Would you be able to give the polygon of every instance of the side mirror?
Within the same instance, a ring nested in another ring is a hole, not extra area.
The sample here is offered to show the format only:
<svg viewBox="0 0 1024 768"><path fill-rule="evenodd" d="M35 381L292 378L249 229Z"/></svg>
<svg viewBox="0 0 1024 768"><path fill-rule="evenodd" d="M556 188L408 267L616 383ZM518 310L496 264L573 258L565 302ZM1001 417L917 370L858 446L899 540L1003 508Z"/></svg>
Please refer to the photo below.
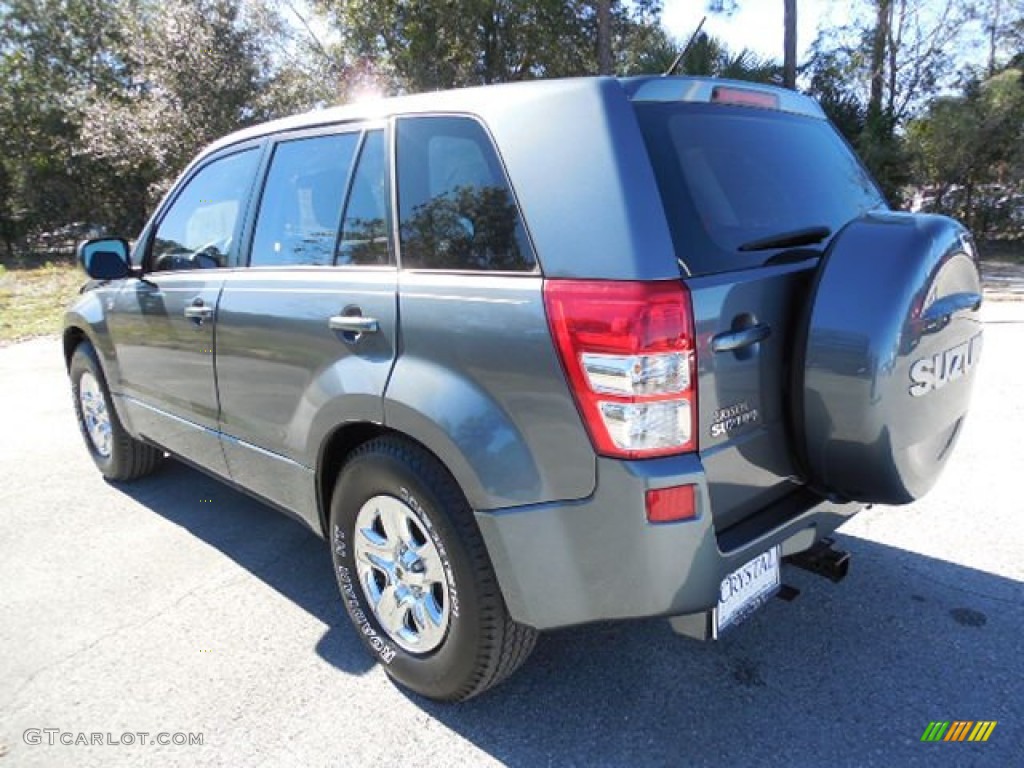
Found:
<svg viewBox="0 0 1024 768"><path fill-rule="evenodd" d="M87 274L94 279L103 280L114 280L123 278L131 274L131 268L128 243L124 239L113 238L90 239L80 244L77 250L79 260Z"/></svg>

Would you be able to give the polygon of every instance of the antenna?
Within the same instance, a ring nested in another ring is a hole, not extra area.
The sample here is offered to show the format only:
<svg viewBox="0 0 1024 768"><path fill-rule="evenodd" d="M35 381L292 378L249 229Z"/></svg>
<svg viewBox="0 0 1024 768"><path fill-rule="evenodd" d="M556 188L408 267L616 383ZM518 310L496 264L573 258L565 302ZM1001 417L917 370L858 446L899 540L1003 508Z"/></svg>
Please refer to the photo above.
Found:
<svg viewBox="0 0 1024 768"><path fill-rule="evenodd" d="M676 57L668 69L662 76L669 76L674 72L692 46L701 30L707 18L705 14L684 47Z"/></svg>

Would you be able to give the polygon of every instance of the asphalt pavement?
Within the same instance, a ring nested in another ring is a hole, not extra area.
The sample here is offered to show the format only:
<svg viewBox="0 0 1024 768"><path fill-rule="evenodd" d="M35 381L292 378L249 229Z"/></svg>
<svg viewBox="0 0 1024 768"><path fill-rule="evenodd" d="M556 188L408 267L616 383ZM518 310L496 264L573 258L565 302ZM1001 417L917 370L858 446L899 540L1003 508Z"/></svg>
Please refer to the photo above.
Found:
<svg viewBox="0 0 1024 768"><path fill-rule="evenodd" d="M853 554L850 576L840 585L788 568L783 579L803 592L794 602L774 601L720 642L704 644L674 636L664 620L593 626L543 635L530 662L506 684L471 702L447 707L404 693L371 664L342 612L324 543L297 523L193 470L169 461L152 477L123 488L105 483L95 471L76 431L58 341L44 338L0 350L0 766L219 765L238 766L721 765L725 766L1024 765L1024 393L1024 302L988 302L984 346L972 412L950 465L936 489L919 504L865 511L840 531L839 544ZM924 730L932 720L998 721L986 743L920 743Z"/></svg>

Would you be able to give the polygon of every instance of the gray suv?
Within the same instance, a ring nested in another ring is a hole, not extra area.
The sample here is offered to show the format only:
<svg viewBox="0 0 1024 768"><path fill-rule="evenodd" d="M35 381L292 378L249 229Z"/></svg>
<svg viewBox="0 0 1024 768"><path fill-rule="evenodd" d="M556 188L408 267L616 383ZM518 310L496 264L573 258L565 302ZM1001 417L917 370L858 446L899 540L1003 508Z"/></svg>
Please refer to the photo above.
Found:
<svg viewBox="0 0 1024 768"><path fill-rule="evenodd" d="M721 80L654 77L549 81L435 93L320 111L243 130L214 143L188 167L134 243L109 238L82 243L79 257L92 279L65 318L64 349L81 430L97 467L111 482L139 479L169 453L293 515L329 541L343 604L365 646L400 684L437 700L462 700L488 689L524 663L540 631L599 621L665 615L681 633L708 639L730 629L779 589L783 562L841 579L849 561L828 536L867 503L908 503L929 491L949 456L966 414L981 343L979 276L971 236L950 218L890 212L869 175L814 102L791 91Z"/></svg>

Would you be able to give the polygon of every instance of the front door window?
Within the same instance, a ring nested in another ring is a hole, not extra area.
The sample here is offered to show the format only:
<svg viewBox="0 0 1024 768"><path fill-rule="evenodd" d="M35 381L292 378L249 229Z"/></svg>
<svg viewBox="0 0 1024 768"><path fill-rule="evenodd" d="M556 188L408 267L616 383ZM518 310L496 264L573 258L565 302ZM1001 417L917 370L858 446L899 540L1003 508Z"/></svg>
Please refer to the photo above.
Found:
<svg viewBox="0 0 1024 768"><path fill-rule="evenodd" d="M258 149L251 148L213 161L201 168L187 183L163 217L157 229L151 248L149 267L151 271L185 270L234 266L237 259L236 235L243 207L251 188L259 158Z"/></svg>

